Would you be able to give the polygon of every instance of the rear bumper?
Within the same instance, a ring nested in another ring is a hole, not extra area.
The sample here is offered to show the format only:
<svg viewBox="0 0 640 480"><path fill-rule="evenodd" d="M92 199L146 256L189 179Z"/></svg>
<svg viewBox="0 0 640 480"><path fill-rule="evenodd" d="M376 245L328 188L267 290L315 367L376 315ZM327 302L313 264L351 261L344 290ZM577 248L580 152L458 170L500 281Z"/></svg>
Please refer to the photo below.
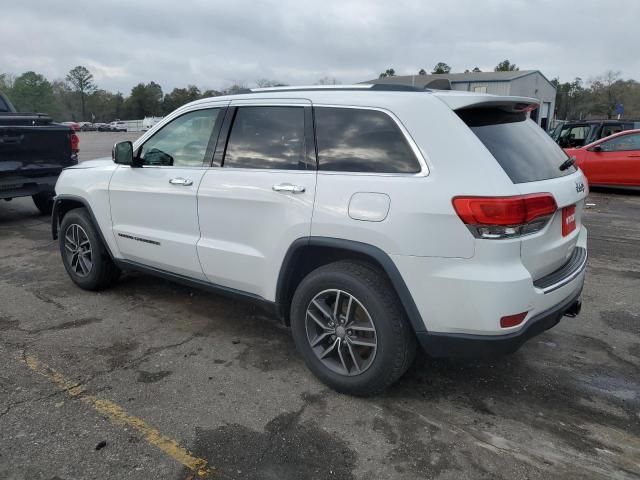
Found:
<svg viewBox="0 0 640 480"><path fill-rule="evenodd" d="M432 357L441 358L491 358L512 353L516 351L529 339L555 326L565 316L575 316L579 312L581 305L580 297L584 280L582 279L579 291L559 304L529 319L525 326L517 332L503 335L481 335L446 333L415 332L424 351Z"/></svg>
<svg viewBox="0 0 640 480"><path fill-rule="evenodd" d="M0 178L0 199L28 196L43 192L49 192L53 193L59 174L41 177L24 177L20 176Z"/></svg>

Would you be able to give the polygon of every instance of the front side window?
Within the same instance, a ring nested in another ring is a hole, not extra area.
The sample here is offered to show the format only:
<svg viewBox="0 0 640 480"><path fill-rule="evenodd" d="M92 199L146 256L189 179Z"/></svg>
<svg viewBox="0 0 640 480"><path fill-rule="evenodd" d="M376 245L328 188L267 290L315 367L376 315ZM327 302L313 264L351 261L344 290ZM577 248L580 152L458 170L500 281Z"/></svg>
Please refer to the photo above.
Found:
<svg viewBox="0 0 640 480"><path fill-rule="evenodd" d="M559 136L558 144L563 148L576 148L584 145L589 133L591 127L587 125L579 125L581 126L564 127Z"/></svg>
<svg viewBox="0 0 640 480"><path fill-rule="evenodd" d="M604 142L600 144L601 151L608 152L626 151L633 150L640 150L640 134L627 134Z"/></svg>
<svg viewBox="0 0 640 480"><path fill-rule="evenodd" d="M214 127L220 109L205 109L190 112L178 117L166 125L143 144L139 154L143 165L156 166L168 166L191 167L203 166L208 146Z"/></svg>
<svg viewBox="0 0 640 480"><path fill-rule="evenodd" d="M599 138L604 138L606 137L622 131L623 129L622 125L606 125L602 127L601 137Z"/></svg>
<svg viewBox="0 0 640 480"><path fill-rule="evenodd" d="M293 170L306 169L305 150L304 107L274 106L244 106L237 109L227 144L223 163L223 167L266 169L278 169Z"/></svg>
<svg viewBox="0 0 640 480"><path fill-rule="evenodd" d="M377 110L325 107L314 107L319 170L328 171L392 173L419 173L420 165L399 126L385 113Z"/></svg>

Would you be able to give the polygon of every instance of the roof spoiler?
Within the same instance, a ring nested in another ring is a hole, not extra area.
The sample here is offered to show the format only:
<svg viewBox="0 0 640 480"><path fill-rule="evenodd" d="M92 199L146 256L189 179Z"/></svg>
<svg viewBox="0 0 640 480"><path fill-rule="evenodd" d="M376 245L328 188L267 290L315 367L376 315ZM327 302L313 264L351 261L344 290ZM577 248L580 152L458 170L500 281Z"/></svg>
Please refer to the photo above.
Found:
<svg viewBox="0 0 640 480"><path fill-rule="evenodd" d="M526 112L534 110L539 107L540 101L534 98L513 96L502 96L482 94L476 95L466 93L458 95L446 94L439 95L435 92L433 93L453 110L458 110L474 108L496 108L507 112L514 113Z"/></svg>

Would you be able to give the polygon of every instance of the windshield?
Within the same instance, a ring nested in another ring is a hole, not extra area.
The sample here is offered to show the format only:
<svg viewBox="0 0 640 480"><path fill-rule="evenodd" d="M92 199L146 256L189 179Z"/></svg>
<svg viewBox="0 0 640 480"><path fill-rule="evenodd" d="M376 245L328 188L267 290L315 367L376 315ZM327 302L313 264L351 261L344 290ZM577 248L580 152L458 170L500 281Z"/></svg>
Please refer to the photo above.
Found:
<svg viewBox="0 0 640 480"><path fill-rule="evenodd" d="M576 171L575 167L570 167L562 171L558 168L566 161L568 157L552 138L533 121L527 118L526 113L512 113L490 108L473 108L461 110L456 112L491 153L514 183L524 183L551 179L567 175Z"/></svg>

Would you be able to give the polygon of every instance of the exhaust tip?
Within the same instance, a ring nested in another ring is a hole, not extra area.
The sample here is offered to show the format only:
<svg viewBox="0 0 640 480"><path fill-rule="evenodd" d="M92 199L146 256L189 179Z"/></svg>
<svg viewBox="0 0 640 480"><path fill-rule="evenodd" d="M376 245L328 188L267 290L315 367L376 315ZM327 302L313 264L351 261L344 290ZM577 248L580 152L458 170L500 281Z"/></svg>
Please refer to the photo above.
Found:
<svg viewBox="0 0 640 480"><path fill-rule="evenodd" d="M578 299L565 311L564 316L566 316L572 318L576 317L580 312L582 307L582 303L581 299Z"/></svg>

